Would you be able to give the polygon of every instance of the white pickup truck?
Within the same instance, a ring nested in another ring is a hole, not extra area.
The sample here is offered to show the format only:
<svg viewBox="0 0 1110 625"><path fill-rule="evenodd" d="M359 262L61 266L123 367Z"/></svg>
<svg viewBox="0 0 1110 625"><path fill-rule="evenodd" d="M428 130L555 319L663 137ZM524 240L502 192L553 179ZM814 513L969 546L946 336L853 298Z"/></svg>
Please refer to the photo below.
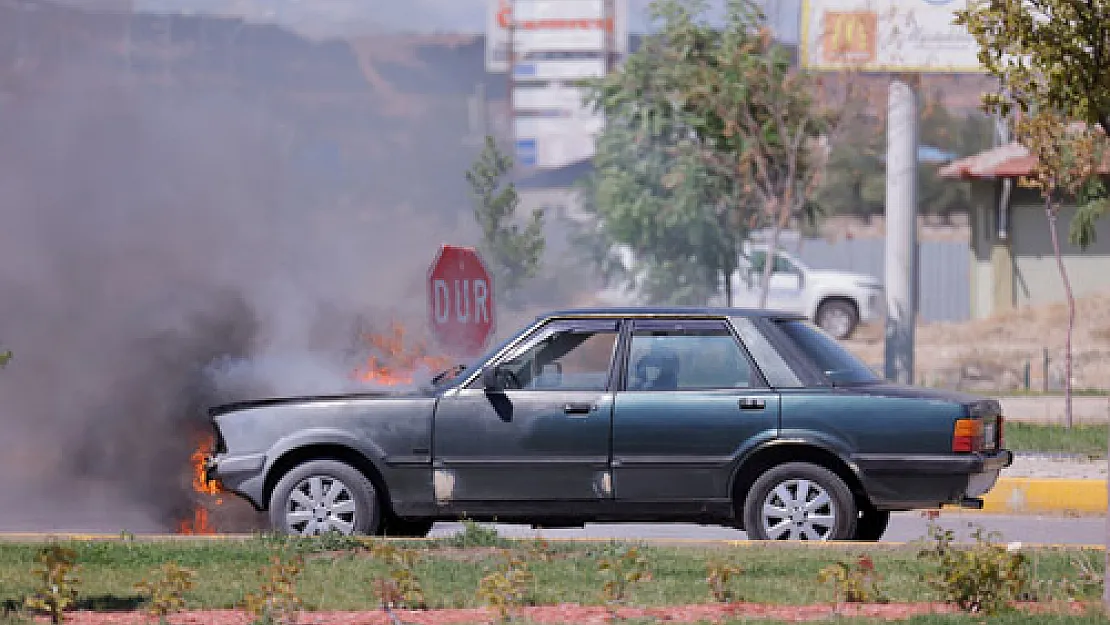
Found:
<svg viewBox="0 0 1110 625"><path fill-rule="evenodd" d="M849 338L860 324L874 323L884 317L885 302L881 280L869 275L838 271L823 271L811 269L795 256L781 249L776 254L765 307L804 314L833 336L841 340ZM732 306L758 308L762 273L768 249L764 244L745 245L745 254L741 254L739 267L732 277ZM634 286L631 291L618 288L610 288L599 294L599 301L613 305L631 305L643 303ZM722 283L719 293L709 299L710 306L725 306L726 300ZM621 262L627 267L636 267L631 252L620 250Z"/></svg>
<svg viewBox="0 0 1110 625"><path fill-rule="evenodd" d="M885 305L882 282L874 276L847 272L811 269L795 256L780 249L775 255L766 307L804 314L837 339L849 338L860 323L872 323L882 319ZM740 266L732 277L732 304L738 307L756 307L759 303L760 288L767 255L767 246L751 245L740 259ZM725 305L724 288L709 301L710 305Z"/></svg>

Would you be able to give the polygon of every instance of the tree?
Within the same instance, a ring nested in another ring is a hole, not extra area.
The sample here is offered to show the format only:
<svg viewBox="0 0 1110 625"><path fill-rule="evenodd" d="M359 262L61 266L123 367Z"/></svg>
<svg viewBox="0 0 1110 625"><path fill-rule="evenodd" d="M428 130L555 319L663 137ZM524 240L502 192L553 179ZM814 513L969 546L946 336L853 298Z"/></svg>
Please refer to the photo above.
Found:
<svg viewBox="0 0 1110 625"><path fill-rule="evenodd" d="M708 6L703 1L660 0L650 8L660 29L644 38L638 51L628 56L621 69L590 85L587 101L606 116L606 125L595 144L594 173L585 183L585 206L597 215L605 241L630 248L642 265L639 272L640 285L655 302L702 304L724 284L726 305L732 305L731 281L748 228L749 202L741 194L738 173L708 166L698 147L720 142L722 126L685 103L692 89L690 69L716 61L713 50L722 43L723 33L700 18Z"/></svg>
<svg viewBox="0 0 1110 625"><path fill-rule="evenodd" d="M1078 209L1070 227L1070 240L1084 248L1094 242L1094 222L1110 209L1110 202L1103 180L1107 163L1107 141L1110 136L1110 37L1110 0L992 0L989 4L981 1L958 13L956 23L965 24L980 46L979 61L1000 81L1000 92L986 96L985 106L1012 120L1015 136L1036 158L1035 170L1019 183L1037 189L1042 195L1058 269L1065 289L1069 312L1065 359L1066 423L1072 426L1071 377L1075 302L1060 252L1057 220L1062 196L1076 198ZM1104 583L1103 604L1110 609L1110 583ZM1106 564L1110 569L1110 531L1108 527Z"/></svg>
<svg viewBox="0 0 1110 625"><path fill-rule="evenodd" d="M543 230L544 215L541 209L534 210L523 228L518 222L517 209L519 205L519 196L512 182L506 184L502 181L513 169L513 159L501 151L492 136L487 136L483 150L466 174L474 203L474 217L482 232L481 248L486 258L491 261L491 270L495 275L495 287L511 301L522 285L538 273L545 244Z"/></svg>
<svg viewBox="0 0 1110 625"><path fill-rule="evenodd" d="M1031 3L1024 0L994 0L975 4L957 14L957 23L966 25L980 46L979 59L988 71L999 79L1000 90L983 98L987 108L1010 120L1015 138L1037 158L1034 171L1018 183L1037 190L1042 196L1057 265L1067 298L1069 314L1065 352L1065 407L1067 427L1072 426L1071 377L1075 304L1068 275L1061 256L1057 224L1061 203L1066 197L1078 200L1079 208L1071 225L1070 239L1084 248L1094 240L1094 223L1110 206L1101 174L1105 173L1106 138L1110 135L1110 72L1105 71L1110 59L1110 0L1040 0Z"/></svg>
<svg viewBox="0 0 1110 625"><path fill-rule="evenodd" d="M12 352L9 350L0 352L0 368L5 367L9 363L13 356Z"/></svg>
<svg viewBox="0 0 1110 625"><path fill-rule="evenodd" d="M809 212L825 167L828 141L834 140L842 117L823 105L830 96L813 76L796 68L787 51L773 40L754 4L741 0L732 0L727 4L726 27L708 62L676 67L690 91L685 95L697 126L712 131L704 134L709 140L699 146L708 163L723 173L736 176L744 191L750 193L759 209L762 225L771 227L768 260L763 267L759 307L765 306L774 264L771 260L782 230ZM851 81L843 81L842 86L851 87Z"/></svg>
<svg viewBox="0 0 1110 625"><path fill-rule="evenodd" d="M704 304L718 290L720 281L730 275L736 267L741 244L746 234L744 224L736 220L739 210L728 210L730 195L723 187L728 181L713 178L698 158L675 137L678 125L667 123L655 133L641 132L624 117L612 116L598 139L594 159L594 173L585 180L583 197L586 210L598 216L599 230L590 234L600 255L595 261L605 270L613 246L623 246L635 255L638 267L627 276L650 302L683 305ZM731 291L726 288L726 304L731 305Z"/></svg>
<svg viewBox="0 0 1110 625"><path fill-rule="evenodd" d="M693 223L703 227L684 239L671 232L664 239L680 245L682 252L647 249L656 260L686 259L701 268L707 281L724 283L726 303L731 304L731 280L747 230L760 224L772 227L772 247L777 247L779 233L790 221L813 208L812 198L825 156L821 141L829 130L829 117L815 105L820 91L808 75L794 70L788 52L772 40L757 5L749 0L729 0L723 26L713 26L705 16L709 5L703 0L656 0L650 8L660 27L622 67L597 85L591 100L607 115L607 133L625 133L646 151L654 153L658 171L646 173L648 186L618 197L638 212L636 232ZM669 192L682 192L686 203L667 202L663 215L653 213L650 187L661 185ZM613 210L612 197L599 197L597 206L602 217ZM772 263L768 263L762 282L762 297L765 301ZM627 175L613 168L600 175ZM648 244L650 237L636 237L640 243Z"/></svg>

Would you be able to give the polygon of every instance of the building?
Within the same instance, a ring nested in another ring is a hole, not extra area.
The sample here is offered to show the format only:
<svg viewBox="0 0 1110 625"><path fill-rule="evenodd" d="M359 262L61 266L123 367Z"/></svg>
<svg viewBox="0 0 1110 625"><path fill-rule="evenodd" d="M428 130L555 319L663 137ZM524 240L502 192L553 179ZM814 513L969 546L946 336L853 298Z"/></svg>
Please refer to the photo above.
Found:
<svg viewBox="0 0 1110 625"><path fill-rule="evenodd" d="M1043 200L1037 191L1021 187L1014 181L1032 171L1036 159L1022 146L1013 143L955 161L938 171L941 177L953 180L968 180L972 182L971 231L971 312L973 318L983 318L1019 307L1063 302L1066 298L1055 257ZM1097 241L1085 250L1069 244L1069 228L1077 207L1072 203L1065 203L1059 212L1058 227L1062 257L1075 296L1110 291L1110 216L1097 223Z"/></svg>

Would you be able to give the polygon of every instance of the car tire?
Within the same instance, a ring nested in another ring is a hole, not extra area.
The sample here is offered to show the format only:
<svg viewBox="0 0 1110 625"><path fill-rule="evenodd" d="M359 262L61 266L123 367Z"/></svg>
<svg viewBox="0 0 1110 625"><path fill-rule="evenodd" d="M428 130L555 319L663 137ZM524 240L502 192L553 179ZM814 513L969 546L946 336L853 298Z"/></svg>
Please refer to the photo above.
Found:
<svg viewBox="0 0 1110 625"><path fill-rule="evenodd" d="M853 495L843 480L833 472L821 466L801 462L783 464L772 467L759 476L748 491L743 510L744 526L749 538L756 540L850 540L856 535L858 510Z"/></svg>
<svg viewBox="0 0 1110 625"><path fill-rule="evenodd" d="M857 520L855 536L856 541L876 542L880 540L885 532L888 526L890 518L890 511L877 510L873 508L863 508Z"/></svg>
<svg viewBox="0 0 1110 625"><path fill-rule="evenodd" d="M821 303L817 310L815 322L818 326L838 340L845 340L851 337L859 323L859 313L855 304L849 300L841 299L830 299Z"/></svg>
<svg viewBox="0 0 1110 625"><path fill-rule="evenodd" d="M387 537L410 538L423 538L427 536L435 522L428 520L407 520L391 515L383 522L382 534Z"/></svg>
<svg viewBox="0 0 1110 625"><path fill-rule="evenodd" d="M322 459L309 461L296 466L285 474L276 484L270 499L269 514L271 527L281 533L305 536L319 535L333 531L346 535L374 534L380 526L381 507L377 492L372 483L362 472L343 462Z"/></svg>

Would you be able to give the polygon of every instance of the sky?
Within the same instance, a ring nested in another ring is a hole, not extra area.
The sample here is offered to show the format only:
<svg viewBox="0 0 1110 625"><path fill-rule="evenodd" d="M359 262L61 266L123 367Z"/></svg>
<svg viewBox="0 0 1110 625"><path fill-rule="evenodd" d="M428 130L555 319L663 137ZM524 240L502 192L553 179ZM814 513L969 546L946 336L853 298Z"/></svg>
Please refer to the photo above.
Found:
<svg viewBox="0 0 1110 625"><path fill-rule="evenodd" d="M488 0L403 0L399 2L384 0L132 0L136 9L154 12L185 12L244 17L251 21L276 23L311 37L344 36L378 30L418 33L479 33L484 32ZM763 0L775 29L784 41L792 42L797 40L797 12L801 0ZM630 9L630 28L632 32L644 32L648 26L647 8L651 0L628 0ZM54 0L59 2L86 7L93 3L118 4L122 0ZM710 0L711 4L720 6L724 0Z"/></svg>

